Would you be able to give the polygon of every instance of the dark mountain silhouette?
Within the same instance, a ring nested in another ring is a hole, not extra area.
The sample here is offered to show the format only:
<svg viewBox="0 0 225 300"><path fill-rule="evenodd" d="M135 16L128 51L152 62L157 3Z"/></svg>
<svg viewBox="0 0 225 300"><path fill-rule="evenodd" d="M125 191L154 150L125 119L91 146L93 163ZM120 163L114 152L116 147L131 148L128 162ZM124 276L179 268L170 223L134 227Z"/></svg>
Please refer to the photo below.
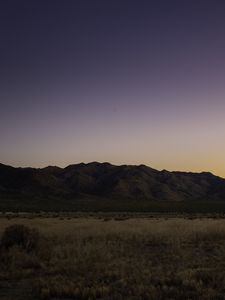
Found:
<svg viewBox="0 0 225 300"><path fill-rule="evenodd" d="M82 163L69 166L65 168L54 167L50 166L42 169L28 168L16 168L0 164L0 206L13 208L15 206L19 208L28 207L38 208L46 204L54 210L54 207L60 208L61 205L66 209L68 203L68 208L77 201L88 200L94 200L99 202L111 200L120 201L124 200L146 201L182 202L187 201L225 201L225 179L218 177L206 172L198 173L170 172L165 170L159 171L143 165L136 166L128 165L115 166L109 163L102 163L95 162L86 164Z"/></svg>

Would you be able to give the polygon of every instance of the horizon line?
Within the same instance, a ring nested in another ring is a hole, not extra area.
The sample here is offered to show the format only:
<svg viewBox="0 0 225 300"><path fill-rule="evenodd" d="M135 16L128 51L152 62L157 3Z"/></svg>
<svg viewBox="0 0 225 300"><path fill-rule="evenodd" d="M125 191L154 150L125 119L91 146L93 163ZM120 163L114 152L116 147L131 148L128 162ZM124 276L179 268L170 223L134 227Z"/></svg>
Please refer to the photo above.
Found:
<svg viewBox="0 0 225 300"><path fill-rule="evenodd" d="M113 164L107 161L100 162L98 161L91 161L87 162L73 163L63 166L65 167L61 167L57 165L47 165L44 167L23 166L17 166L5 163L1 163L0 161L0 165L1 165L14 168L16 169L20 168L21 169L37 169L41 170L52 167L63 169L65 169L71 166L81 165L100 164L108 164L112 166L120 167L124 166L139 167L143 166L159 172L163 172L164 171L172 173L185 173L198 174L202 174L207 173L213 175L213 176L221 178L225 180L225 177L220 176L213 173L214 172L206 171L201 171L175 170L170 171L166 169L162 169L152 168L151 166L144 164L119 164L113 163Z"/></svg>

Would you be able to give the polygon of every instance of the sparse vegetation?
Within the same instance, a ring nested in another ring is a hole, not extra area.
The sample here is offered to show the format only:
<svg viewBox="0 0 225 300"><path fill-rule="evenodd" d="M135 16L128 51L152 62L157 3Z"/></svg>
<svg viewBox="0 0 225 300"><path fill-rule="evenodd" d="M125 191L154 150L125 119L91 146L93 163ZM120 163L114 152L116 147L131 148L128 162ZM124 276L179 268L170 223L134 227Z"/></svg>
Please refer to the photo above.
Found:
<svg viewBox="0 0 225 300"><path fill-rule="evenodd" d="M5 249L8 250L14 246L17 246L21 248L27 252L30 252L36 250L39 240L39 232L35 229L19 224L15 224L6 228L4 232L2 237L0 246Z"/></svg>
<svg viewBox="0 0 225 300"><path fill-rule="evenodd" d="M21 294L22 299L110 299L114 300L121 299L224 299L225 257L225 220L217 218L188 219L172 217L162 218L146 216L136 217L111 214L94 215L83 217L62 214L63 218L59 215L52 217L21 218L17 217L9 219L5 216L0 218L1 238L0 287L7 285L11 293L7 298L7 288L0 289L0 299L19 299ZM27 245L32 245L34 236L38 238L38 246L32 246L33 252ZM12 295L13 288L18 295ZM14 243L10 242L13 235Z"/></svg>

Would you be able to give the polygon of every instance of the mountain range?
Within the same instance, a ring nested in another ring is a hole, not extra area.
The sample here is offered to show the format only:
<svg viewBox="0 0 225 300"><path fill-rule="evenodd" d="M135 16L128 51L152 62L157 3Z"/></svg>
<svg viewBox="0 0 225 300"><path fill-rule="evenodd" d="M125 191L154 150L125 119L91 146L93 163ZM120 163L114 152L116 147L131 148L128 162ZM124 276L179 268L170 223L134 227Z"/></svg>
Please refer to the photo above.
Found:
<svg viewBox="0 0 225 300"><path fill-rule="evenodd" d="M32 168L17 168L9 166L0 163L0 207L12 208L14 207L21 208L32 207L36 209L44 207L48 205L53 211L55 207L66 209L72 207L76 202L89 201L105 202L110 201L135 201L139 203L150 202L171 202L204 201L225 201L225 180L208 172L197 173L185 172L170 172L165 170L159 171L144 165L122 165L118 166L107 163L92 162L87 164L83 163L70 165L64 168L52 166L40 169Z"/></svg>

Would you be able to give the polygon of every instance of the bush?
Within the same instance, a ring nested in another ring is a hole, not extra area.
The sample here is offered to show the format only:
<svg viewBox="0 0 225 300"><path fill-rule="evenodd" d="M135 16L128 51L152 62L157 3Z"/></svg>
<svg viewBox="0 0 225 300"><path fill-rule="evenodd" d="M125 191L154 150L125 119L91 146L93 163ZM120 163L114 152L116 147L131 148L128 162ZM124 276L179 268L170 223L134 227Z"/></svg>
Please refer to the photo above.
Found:
<svg viewBox="0 0 225 300"><path fill-rule="evenodd" d="M23 225L16 224L10 226L6 228L3 234L1 241L1 247L7 249L7 250L12 247L16 246L20 247L26 251L29 252L36 250L39 242L40 236L38 230L31 228L28 227Z"/></svg>

